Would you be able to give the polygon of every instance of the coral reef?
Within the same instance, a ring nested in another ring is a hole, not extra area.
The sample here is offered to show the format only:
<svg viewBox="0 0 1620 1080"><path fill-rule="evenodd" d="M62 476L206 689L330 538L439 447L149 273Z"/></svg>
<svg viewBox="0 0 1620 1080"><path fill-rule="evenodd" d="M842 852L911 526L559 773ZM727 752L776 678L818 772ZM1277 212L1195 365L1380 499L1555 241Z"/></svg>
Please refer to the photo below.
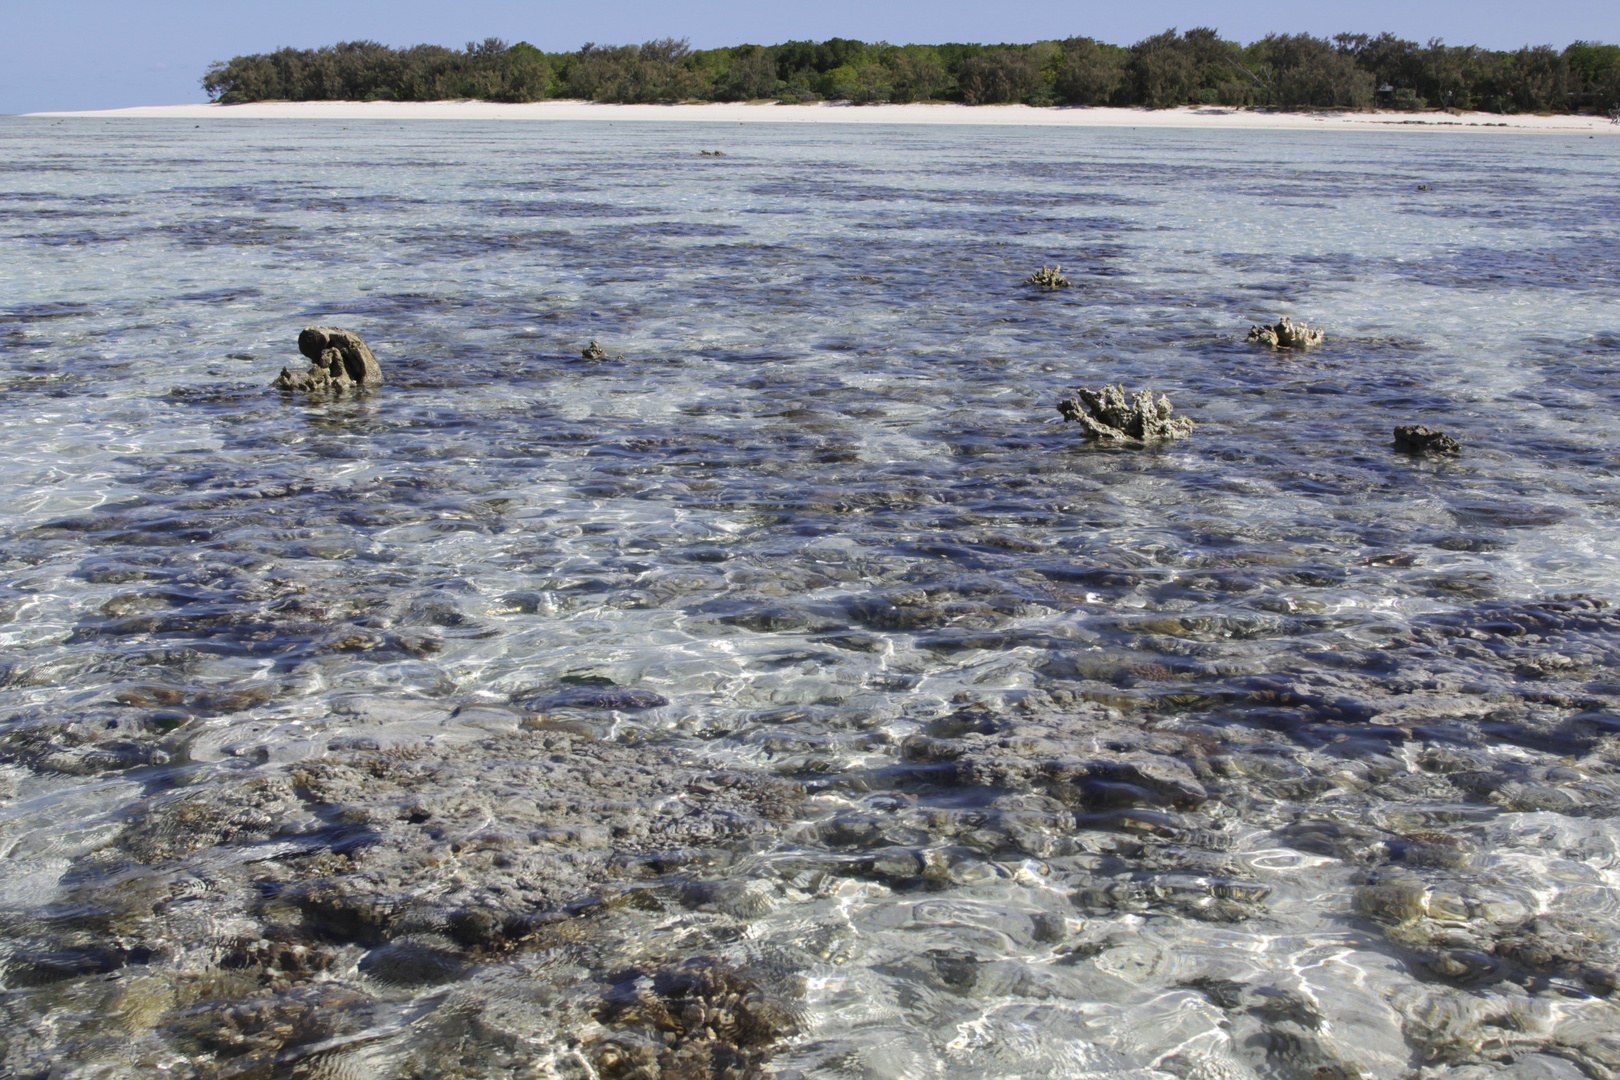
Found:
<svg viewBox="0 0 1620 1080"><path fill-rule="evenodd" d="M74 718L51 704L0 733L0 777L91 768L111 782L153 775L137 743L213 771L208 782L141 788L97 848L49 868L60 903L46 920L0 910L0 957L11 996L0 1033L0 1074L142 1074L142 1061L195 1080L272 1076L554 1076L561 1080L763 1080L771 1075L829 1075L861 1042L821 1019L844 1002L815 987L833 969L862 973L869 995L908 995L951 1018L977 1019L992 996L1038 1010L1059 990L1071 1000L1130 973L1143 987L1188 1001L1204 1030L1242 1036L1173 1076L1396 1076L1443 1059L1460 1080L1500 1074L1504 1057L1566 1064L1522 1076L1611 1076L1620 968L1594 867L1617 858L1609 810L1620 796L1613 671L1618 619L1600 600L1491 601L1418 617L1397 636L1334 653L1334 667L1294 655L1262 667L1233 663L1232 643L1277 630L1239 610L1220 616L1118 603L1172 587L1163 567L1048 565L1106 609L1121 643L1107 652L1054 644L1032 689L968 692L919 716L902 737L865 734L836 777L860 795L824 805L783 772L829 774L826 739L778 726L772 768L715 768L672 741L608 740L559 729L557 719L679 709L654 689L576 674L461 702L353 693L307 725L159 723L202 700L198 690L145 682ZM1358 926L1358 951L1302 980L1291 970L1237 968L1154 927L1271 928L1321 865L1336 868L1328 903ZM891 891L928 923L983 908L960 900L1015 867L1036 865L1053 908L999 915L975 936L955 926L907 951L836 922L807 929L801 911L838 911L841 896ZM966 602L1003 606L982 586L953 592L885 591L855 615L862 624L955 632ZM1512 864L1519 861L1590 887L1545 899ZM1256 845L1299 855L1298 869L1257 864ZM1036 954L1035 961L996 955L1001 940Z"/></svg>
<svg viewBox="0 0 1620 1080"><path fill-rule="evenodd" d="M1083 388L1076 389L1076 397L1063 399L1055 406L1065 421L1075 421L1083 427L1088 438L1115 440L1135 440L1146 442L1178 438L1190 434L1193 424L1189 418L1172 418L1173 406L1163 395L1155 400L1152 389L1143 389L1128 402L1122 386L1106 385L1099 392Z"/></svg>
<svg viewBox="0 0 1620 1080"><path fill-rule="evenodd" d="M1246 341L1275 349L1302 349L1321 344L1325 338L1324 330L1309 327L1302 323L1294 323L1289 317L1284 317L1275 324L1251 326Z"/></svg>

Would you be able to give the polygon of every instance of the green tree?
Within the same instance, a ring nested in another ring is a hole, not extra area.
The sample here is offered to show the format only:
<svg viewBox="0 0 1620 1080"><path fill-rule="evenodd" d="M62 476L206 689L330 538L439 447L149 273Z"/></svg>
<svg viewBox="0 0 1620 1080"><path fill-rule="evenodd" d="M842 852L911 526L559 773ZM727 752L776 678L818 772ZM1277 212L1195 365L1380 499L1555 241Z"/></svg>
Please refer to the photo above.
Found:
<svg viewBox="0 0 1620 1080"><path fill-rule="evenodd" d="M777 96L780 87L774 50L751 45L744 45L733 49L725 73L715 80L715 97L720 100L744 101Z"/></svg>
<svg viewBox="0 0 1620 1080"><path fill-rule="evenodd" d="M1507 55L1488 51L1475 46L1448 46L1438 39L1431 39L1425 46L1414 50L1411 59L1416 73L1395 87L1396 100L1417 98L1442 108L1477 108L1483 105L1503 109L1512 107L1504 98Z"/></svg>
<svg viewBox="0 0 1620 1080"><path fill-rule="evenodd" d="M1076 37L1061 42L1061 59L1054 87L1058 101L1068 105L1106 106L1116 101L1125 83L1129 52L1116 46L1101 44L1090 38Z"/></svg>
<svg viewBox="0 0 1620 1080"><path fill-rule="evenodd" d="M1620 105L1620 46L1578 40L1564 50L1565 63L1569 72L1570 90L1574 101L1579 105L1605 112Z"/></svg>
<svg viewBox="0 0 1620 1080"><path fill-rule="evenodd" d="M686 63L693 56L688 41L665 38L640 45L602 46L589 43L582 47L569 71L567 84L570 95L596 101L628 103L673 102L699 97L712 98L713 87Z"/></svg>
<svg viewBox="0 0 1620 1080"><path fill-rule="evenodd" d="M963 102L972 105L1018 102L1040 85L1040 59L1027 50L1002 47L964 60L957 72L957 81Z"/></svg>
<svg viewBox="0 0 1620 1080"><path fill-rule="evenodd" d="M850 99L864 103L886 102L891 98L890 69L878 62L870 61L861 65L855 72L854 92Z"/></svg>
<svg viewBox="0 0 1620 1080"><path fill-rule="evenodd" d="M856 67L850 64L842 64L822 74L816 82L821 97L833 100L853 100L858 94L857 80L858 74Z"/></svg>
<svg viewBox="0 0 1620 1080"><path fill-rule="evenodd" d="M449 49L432 45L417 45L405 51L403 66L392 96L400 100L417 101L440 100L460 95L460 61L457 53Z"/></svg>
<svg viewBox="0 0 1620 1080"><path fill-rule="evenodd" d="M1548 45L1522 48L1512 55L1506 75L1505 93L1517 110L1534 112L1567 110L1569 102L1569 73L1566 58Z"/></svg>
<svg viewBox="0 0 1620 1080"><path fill-rule="evenodd" d="M931 46L908 45L893 51L886 60L890 70L891 99L899 103L931 100L951 80L937 49Z"/></svg>
<svg viewBox="0 0 1620 1080"><path fill-rule="evenodd" d="M1569 73L1570 93L1575 104L1605 112L1620 105L1620 46L1578 40L1564 50L1565 65Z"/></svg>
<svg viewBox="0 0 1620 1080"><path fill-rule="evenodd" d="M551 76L549 63L539 49L525 42L520 42L507 49L500 63L501 81L498 100L517 102L541 100L547 96Z"/></svg>
<svg viewBox="0 0 1620 1080"><path fill-rule="evenodd" d="M1284 108L1319 107L1365 107L1371 104L1375 87L1373 75L1357 66L1354 57L1336 48L1329 41L1304 34L1292 35L1269 35L1260 43L1265 62L1270 69L1276 104Z"/></svg>
<svg viewBox="0 0 1620 1080"><path fill-rule="evenodd" d="M634 81L632 71L638 55L637 46L600 46L588 41L578 50L573 63L568 70L566 88L569 96L589 100L610 101L621 100Z"/></svg>
<svg viewBox="0 0 1620 1080"><path fill-rule="evenodd" d="M1158 108L1174 107L1188 102L1198 87L1200 73L1193 53L1173 28L1132 45L1126 71L1132 103Z"/></svg>
<svg viewBox="0 0 1620 1080"><path fill-rule="evenodd" d="M1365 34L1342 33L1335 36L1334 40L1339 49L1351 57L1360 68L1372 74L1377 86L1389 86L1392 91L1401 87L1416 91L1422 81L1422 67L1417 42L1400 39L1385 31L1375 38Z"/></svg>

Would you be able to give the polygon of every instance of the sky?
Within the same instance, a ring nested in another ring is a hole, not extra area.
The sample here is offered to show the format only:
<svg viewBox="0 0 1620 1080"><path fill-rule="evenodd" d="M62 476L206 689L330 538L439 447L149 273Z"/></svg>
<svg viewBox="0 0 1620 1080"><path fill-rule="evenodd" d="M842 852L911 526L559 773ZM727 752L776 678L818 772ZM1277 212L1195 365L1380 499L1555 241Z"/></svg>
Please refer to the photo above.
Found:
<svg viewBox="0 0 1620 1080"><path fill-rule="evenodd" d="M528 42L547 52L572 51L587 42L622 44L668 37L687 38L695 48L842 37L896 43L1025 42L1081 35L1124 46L1169 28L1214 27L1227 39L1248 43L1270 33L1391 32L1410 40L1511 49L1530 44L1566 45L1576 39L1620 43L1620 0L1364 0L1354 5L1326 0L815 0L795 4L760 0L622 0L593 4L570 0L264 0L242 4L208 0L0 0L0 114L206 102L199 82L211 62L287 46L310 48L364 38L399 47L425 43L456 47L489 37Z"/></svg>

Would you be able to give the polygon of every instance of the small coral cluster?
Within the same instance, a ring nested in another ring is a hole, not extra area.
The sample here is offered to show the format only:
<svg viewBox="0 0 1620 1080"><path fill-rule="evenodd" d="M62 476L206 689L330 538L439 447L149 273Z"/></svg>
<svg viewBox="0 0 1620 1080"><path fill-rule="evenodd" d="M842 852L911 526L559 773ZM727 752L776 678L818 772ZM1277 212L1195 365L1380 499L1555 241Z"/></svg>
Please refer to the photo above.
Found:
<svg viewBox="0 0 1620 1080"><path fill-rule="evenodd" d="M613 356L594 339L581 353L582 358L593 361L598 361L611 359L624 360L623 355Z"/></svg>
<svg viewBox="0 0 1620 1080"><path fill-rule="evenodd" d="M1302 349L1321 344L1325 337L1325 331L1294 323L1289 318L1284 316L1277 324L1252 326L1246 340L1275 349Z"/></svg>
<svg viewBox="0 0 1620 1080"><path fill-rule="evenodd" d="M1049 268L1044 266L1025 279L1024 283L1048 290L1052 290L1071 287L1071 282L1062 275L1061 266L1056 266Z"/></svg>
<svg viewBox="0 0 1620 1080"><path fill-rule="evenodd" d="M1105 385L1099 392L1083 388L1076 389L1076 397L1061 400L1056 407L1065 420L1079 422L1088 437L1097 439L1153 441L1177 438L1190 434L1193 424L1191 419L1172 417L1173 407L1163 395L1155 399L1151 389L1144 389L1128 401L1121 385Z"/></svg>
<svg viewBox="0 0 1620 1080"><path fill-rule="evenodd" d="M798 1028L792 1010L744 974L715 958L697 957L683 963L627 970L597 1015L613 1034L595 1049L592 1063L603 1080L642 1080L664 1077L764 1080L771 1075L768 1065L777 1041Z"/></svg>

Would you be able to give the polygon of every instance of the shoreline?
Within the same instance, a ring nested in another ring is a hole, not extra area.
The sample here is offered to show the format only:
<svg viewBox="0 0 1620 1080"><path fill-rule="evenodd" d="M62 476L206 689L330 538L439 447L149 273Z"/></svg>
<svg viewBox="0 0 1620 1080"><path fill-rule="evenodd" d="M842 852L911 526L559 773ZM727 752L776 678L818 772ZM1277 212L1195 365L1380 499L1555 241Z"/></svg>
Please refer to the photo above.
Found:
<svg viewBox="0 0 1620 1080"><path fill-rule="evenodd" d="M1511 131L1594 134L1605 131L1620 135L1620 126L1600 115L1501 115L1489 113L1329 112L1291 112L1188 105L1172 109L1012 105L908 104L853 105L839 101L784 106L773 102L643 105L557 100L517 104L461 100L430 102L268 102L232 105L196 104L18 114L30 118L330 120L469 120L757 123L818 123L1298 130L1313 129Z"/></svg>

